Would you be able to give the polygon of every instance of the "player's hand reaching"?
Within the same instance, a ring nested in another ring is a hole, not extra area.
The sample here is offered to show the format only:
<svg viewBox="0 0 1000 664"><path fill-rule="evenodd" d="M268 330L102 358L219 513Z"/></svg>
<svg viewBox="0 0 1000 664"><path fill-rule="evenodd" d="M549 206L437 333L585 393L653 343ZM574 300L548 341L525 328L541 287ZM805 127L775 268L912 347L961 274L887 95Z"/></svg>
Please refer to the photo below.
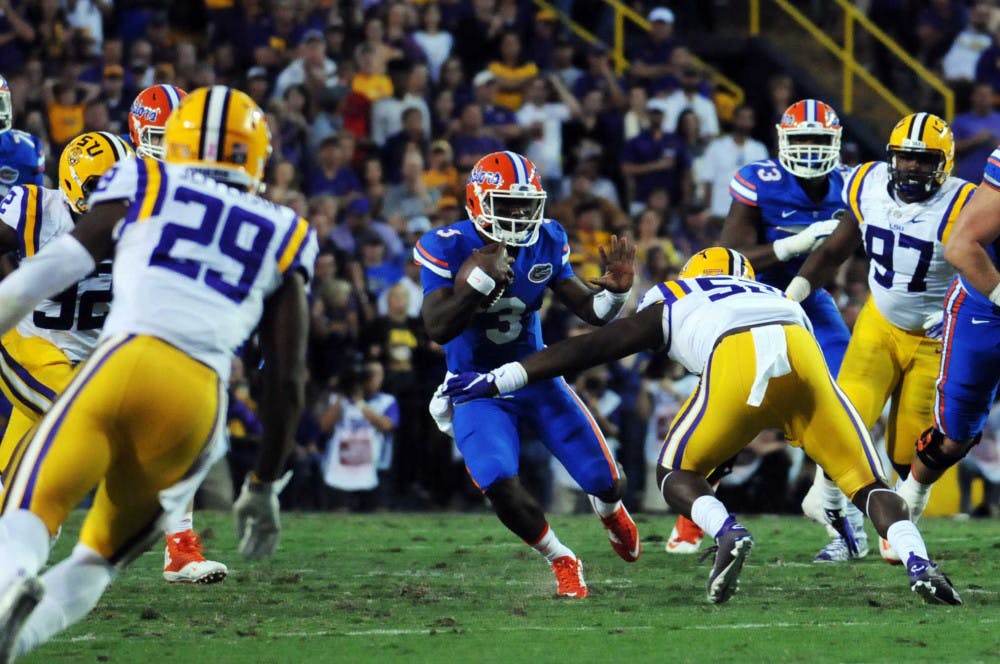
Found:
<svg viewBox="0 0 1000 664"><path fill-rule="evenodd" d="M589 280L591 284L597 285L613 293L625 293L629 291L633 284L635 268L634 263L636 249L630 242L627 236L611 236L609 248L606 252L605 247L599 247L601 259L605 270L602 277Z"/></svg>
<svg viewBox="0 0 1000 664"><path fill-rule="evenodd" d="M232 507L236 518L240 552L246 559L253 560L266 558L276 550L280 537L280 521L278 496L291 479L292 471L288 471L280 478L272 482L255 481L250 474L245 479L239 496Z"/></svg>

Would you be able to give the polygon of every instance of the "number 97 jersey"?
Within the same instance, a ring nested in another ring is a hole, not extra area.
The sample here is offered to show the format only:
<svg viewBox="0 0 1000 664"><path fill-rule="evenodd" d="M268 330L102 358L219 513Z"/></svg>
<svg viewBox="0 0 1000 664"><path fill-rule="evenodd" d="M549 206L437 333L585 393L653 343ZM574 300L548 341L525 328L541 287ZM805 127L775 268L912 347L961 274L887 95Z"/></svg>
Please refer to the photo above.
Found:
<svg viewBox="0 0 1000 664"><path fill-rule="evenodd" d="M192 169L147 158L131 158L118 163L102 177L89 201L91 208L100 203L124 200L129 210L113 231L116 245L113 273L113 304L101 338L123 333L151 335L162 339L216 370L223 379L228 379L232 352L252 333L262 314L264 300L277 289L288 270L300 270L309 280L318 250L314 231L293 210L219 183Z"/></svg>
<svg viewBox="0 0 1000 664"><path fill-rule="evenodd" d="M925 317L942 309L945 294L955 275L955 269L943 259L944 248L959 213L971 198L976 186L960 178L949 177L934 195L922 201L904 203L891 194L887 162L868 162L857 167L844 183L843 201L859 223L865 250L870 259L869 272L869 285L875 305L884 318L897 327L910 331L921 331Z"/></svg>

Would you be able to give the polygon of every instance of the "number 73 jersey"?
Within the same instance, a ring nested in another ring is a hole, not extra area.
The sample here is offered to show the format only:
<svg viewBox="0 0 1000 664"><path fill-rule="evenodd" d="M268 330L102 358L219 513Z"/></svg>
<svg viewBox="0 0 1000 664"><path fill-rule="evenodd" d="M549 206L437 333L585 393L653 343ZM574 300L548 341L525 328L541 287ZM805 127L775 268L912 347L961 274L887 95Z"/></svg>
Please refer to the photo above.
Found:
<svg viewBox="0 0 1000 664"><path fill-rule="evenodd" d="M130 158L117 163L101 179L89 200L90 206L119 200L127 205L127 213L114 229L113 304L101 337L124 333L159 337L217 371L224 381L228 378L232 352L250 335L260 320L265 299L277 289L288 270L299 270L310 280L318 248L315 232L293 210L215 181L195 170L146 158Z"/></svg>
<svg viewBox="0 0 1000 664"><path fill-rule="evenodd" d="M928 199L911 203L902 202L892 195L889 181L888 164L884 162L868 162L857 167L846 180L843 192L844 202L859 224L865 251L870 260L868 281L874 303L879 312L893 325L908 331L921 331L925 317L942 309L945 294L955 275L955 269L944 260L943 252L957 217L972 196L976 185L952 176Z"/></svg>
<svg viewBox="0 0 1000 664"><path fill-rule="evenodd" d="M24 337L42 337L64 352L73 363L84 360L89 355L96 343L107 314L111 297L111 261L103 261L93 273L61 293L40 303L33 312L19 322L16 329ZM0 203L0 221L14 229L18 238L17 254L21 260L32 256L51 240L73 230L75 224L61 191L30 185L12 187Z"/></svg>

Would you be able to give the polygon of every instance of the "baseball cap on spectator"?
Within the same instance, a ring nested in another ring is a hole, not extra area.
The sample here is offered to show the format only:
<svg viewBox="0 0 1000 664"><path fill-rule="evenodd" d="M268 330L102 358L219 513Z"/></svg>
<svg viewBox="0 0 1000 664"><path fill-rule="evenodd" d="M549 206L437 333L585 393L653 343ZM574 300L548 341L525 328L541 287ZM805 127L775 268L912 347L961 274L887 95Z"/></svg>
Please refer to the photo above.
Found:
<svg viewBox="0 0 1000 664"><path fill-rule="evenodd" d="M675 22L674 13L668 8L660 6L651 10L647 17L648 22L662 22L672 24Z"/></svg>
<svg viewBox="0 0 1000 664"><path fill-rule="evenodd" d="M323 41L325 40L323 32L317 29L310 29L305 32L300 39L299 45L303 45L312 41Z"/></svg>
<svg viewBox="0 0 1000 664"><path fill-rule="evenodd" d="M430 148L430 152L441 152L447 154L450 160L454 154L451 146L446 140L440 139L431 143Z"/></svg>
<svg viewBox="0 0 1000 664"><path fill-rule="evenodd" d="M430 230L432 226L430 219L426 216L416 216L410 219L407 223L406 229L408 233L415 234L421 234Z"/></svg>
<svg viewBox="0 0 1000 664"><path fill-rule="evenodd" d="M266 68L262 66L255 66L250 68L247 72L246 77L248 81L257 78L261 78L268 79L268 73Z"/></svg>
<svg viewBox="0 0 1000 664"><path fill-rule="evenodd" d="M355 214L359 215L368 214L370 211L370 205L368 199L362 196L351 200L348 204L345 211L348 214Z"/></svg>
<svg viewBox="0 0 1000 664"><path fill-rule="evenodd" d="M490 70L483 70L478 72L473 79L474 86L477 87L487 84L494 81L496 77Z"/></svg>
<svg viewBox="0 0 1000 664"><path fill-rule="evenodd" d="M111 64L104 67L103 71L103 75L105 78L118 77L124 77L124 69L119 65L115 64Z"/></svg>

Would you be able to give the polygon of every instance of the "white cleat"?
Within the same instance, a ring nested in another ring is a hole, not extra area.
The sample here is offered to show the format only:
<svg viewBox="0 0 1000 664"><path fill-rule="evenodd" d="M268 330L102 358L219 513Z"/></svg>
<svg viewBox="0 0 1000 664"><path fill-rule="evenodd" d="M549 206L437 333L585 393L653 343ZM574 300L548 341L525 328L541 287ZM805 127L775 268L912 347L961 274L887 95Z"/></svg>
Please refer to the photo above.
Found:
<svg viewBox="0 0 1000 664"><path fill-rule="evenodd" d="M44 587L41 581L35 577L20 576L14 580L0 600L0 663L7 664L14 661L16 654L15 649L21 629L44 594Z"/></svg>

